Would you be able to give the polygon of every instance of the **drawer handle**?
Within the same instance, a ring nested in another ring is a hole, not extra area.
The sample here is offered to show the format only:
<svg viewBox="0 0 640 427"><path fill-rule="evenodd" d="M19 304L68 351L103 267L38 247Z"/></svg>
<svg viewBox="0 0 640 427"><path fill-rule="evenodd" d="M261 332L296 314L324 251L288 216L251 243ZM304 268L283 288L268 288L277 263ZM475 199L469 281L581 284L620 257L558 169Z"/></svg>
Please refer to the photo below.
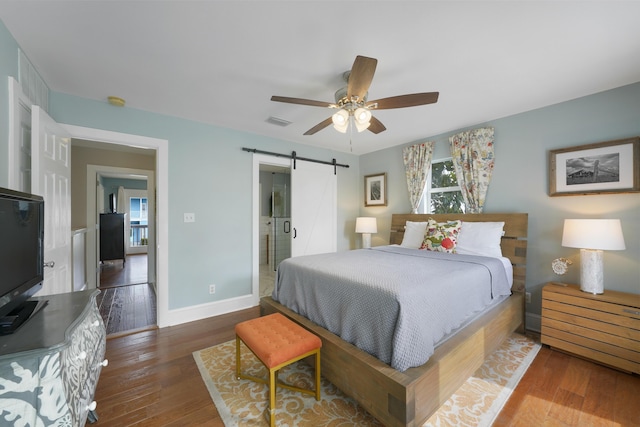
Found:
<svg viewBox="0 0 640 427"><path fill-rule="evenodd" d="M90 411L95 411L96 407L97 407L97 403L96 401L92 401L87 407L87 410Z"/></svg>
<svg viewBox="0 0 640 427"><path fill-rule="evenodd" d="M640 315L640 311L639 311L628 309L624 308L626 309L623 309L624 312L636 315Z"/></svg>
<svg viewBox="0 0 640 427"><path fill-rule="evenodd" d="M86 351L81 351L77 357L77 359L81 360L85 360L87 358L87 354Z"/></svg>
<svg viewBox="0 0 640 427"><path fill-rule="evenodd" d="M108 359L104 359L99 365L103 367L109 366L108 365Z"/></svg>
<svg viewBox="0 0 640 427"><path fill-rule="evenodd" d="M92 324L92 326L96 327L99 326L100 323L99 320L95 320Z"/></svg>

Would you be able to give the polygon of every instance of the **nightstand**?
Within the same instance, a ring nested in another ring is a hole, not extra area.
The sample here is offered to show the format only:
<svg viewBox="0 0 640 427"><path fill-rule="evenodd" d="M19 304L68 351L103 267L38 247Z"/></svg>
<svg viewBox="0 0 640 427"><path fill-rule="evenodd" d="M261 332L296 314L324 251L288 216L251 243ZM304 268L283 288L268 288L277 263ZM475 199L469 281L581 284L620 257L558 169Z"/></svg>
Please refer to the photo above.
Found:
<svg viewBox="0 0 640 427"><path fill-rule="evenodd" d="M543 344L621 370L640 374L640 295L605 290L604 294L596 295L580 291L577 285L564 284L556 282L551 282L544 286L542 293L542 321L541 340Z"/></svg>

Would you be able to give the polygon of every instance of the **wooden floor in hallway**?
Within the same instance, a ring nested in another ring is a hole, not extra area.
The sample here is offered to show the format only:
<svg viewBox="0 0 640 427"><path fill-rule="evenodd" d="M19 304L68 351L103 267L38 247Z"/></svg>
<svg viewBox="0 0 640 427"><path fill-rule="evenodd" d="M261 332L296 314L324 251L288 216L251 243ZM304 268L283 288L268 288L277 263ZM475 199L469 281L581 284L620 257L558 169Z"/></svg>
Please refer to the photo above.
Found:
<svg viewBox="0 0 640 427"><path fill-rule="evenodd" d="M101 266L100 293L97 298L98 307L104 322L108 336L130 333L151 328L155 328L157 324L156 295L152 285L147 282L147 254L128 255L125 262L119 260L105 263Z"/></svg>

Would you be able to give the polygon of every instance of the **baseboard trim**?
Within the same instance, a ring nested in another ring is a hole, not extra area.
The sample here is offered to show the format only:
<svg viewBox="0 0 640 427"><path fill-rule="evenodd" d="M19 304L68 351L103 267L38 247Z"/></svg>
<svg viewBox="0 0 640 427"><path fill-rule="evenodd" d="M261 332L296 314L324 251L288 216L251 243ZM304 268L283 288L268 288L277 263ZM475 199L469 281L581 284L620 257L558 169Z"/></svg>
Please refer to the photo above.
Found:
<svg viewBox="0 0 640 427"><path fill-rule="evenodd" d="M526 329L532 331L536 332L541 333L541 315L536 314L532 313L526 313L525 315Z"/></svg>
<svg viewBox="0 0 640 427"><path fill-rule="evenodd" d="M160 327L171 326L203 319L245 309L256 306L255 299L252 295L246 295L238 297L189 307L171 310L167 312L166 322Z"/></svg>

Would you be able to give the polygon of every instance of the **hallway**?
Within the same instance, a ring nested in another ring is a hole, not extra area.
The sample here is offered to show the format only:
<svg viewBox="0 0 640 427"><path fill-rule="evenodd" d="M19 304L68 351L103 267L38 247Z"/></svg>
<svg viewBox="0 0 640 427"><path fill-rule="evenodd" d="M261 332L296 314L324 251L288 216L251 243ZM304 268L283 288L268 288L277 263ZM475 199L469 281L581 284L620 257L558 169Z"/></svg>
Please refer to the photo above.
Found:
<svg viewBox="0 0 640 427"><path fill-rule="evenodd" d="M98 308L104 321L108 336L121 335L151 328L155 328L157 324L156 297L153 287L147 283L147 254L127 255L126 262L118 261L106 262L101 266L100 283L99 288L101 292L97 299Z"/></svg>

